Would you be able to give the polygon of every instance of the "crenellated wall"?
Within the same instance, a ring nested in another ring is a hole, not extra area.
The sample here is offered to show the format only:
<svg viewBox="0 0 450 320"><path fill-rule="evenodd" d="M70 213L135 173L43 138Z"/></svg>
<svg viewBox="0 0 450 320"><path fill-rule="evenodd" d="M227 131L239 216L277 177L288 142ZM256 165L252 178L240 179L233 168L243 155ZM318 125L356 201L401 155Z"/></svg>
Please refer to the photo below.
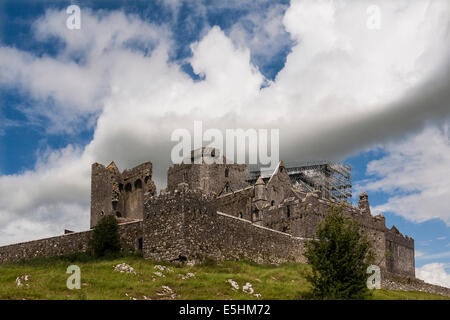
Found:
<svg viewBox="0 0 450 320"><path fill-rule="evenodd" d="M247 186L246 180L247 174L247 165L243 164L215 164L215 163L207 165L188 163L190 164L176 164L168 168L168 176L167 189L170 191L174 191L180 183L187 183L190 189L201 190L205 193L213 193L218 194L228 186L229 190L228 191L240 189Z"/></svg>
<svg viewBox="0 0 450 320"><path fill-rule="evenodd" d="M385 241L386 261L386 266L389 271L393 273L401 275L415 277L414 243L414 239L408 237L403 235L394 227L393 227L385 233L386 243Z"/></svg>

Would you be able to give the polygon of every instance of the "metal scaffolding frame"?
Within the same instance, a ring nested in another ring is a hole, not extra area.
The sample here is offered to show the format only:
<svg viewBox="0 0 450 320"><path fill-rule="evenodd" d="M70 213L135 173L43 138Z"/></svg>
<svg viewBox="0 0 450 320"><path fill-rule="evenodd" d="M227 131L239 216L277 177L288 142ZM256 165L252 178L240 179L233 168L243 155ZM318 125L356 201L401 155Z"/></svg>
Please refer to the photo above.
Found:
<svg viewBox="0 0 450 320"><path fill-rule="evenodd" d="M293 185L294 186L299 186L309 193L315 190L321 190L323 198L331 199L337 202L351 202L352 195L351 166L339 163L327 161L316 161L314 162L293 163L285 164L285 167ZM248 180L249 183L255 183L260 175L265 182L269 179L274 171L264 170L256 167L250 168Z"/></svg>

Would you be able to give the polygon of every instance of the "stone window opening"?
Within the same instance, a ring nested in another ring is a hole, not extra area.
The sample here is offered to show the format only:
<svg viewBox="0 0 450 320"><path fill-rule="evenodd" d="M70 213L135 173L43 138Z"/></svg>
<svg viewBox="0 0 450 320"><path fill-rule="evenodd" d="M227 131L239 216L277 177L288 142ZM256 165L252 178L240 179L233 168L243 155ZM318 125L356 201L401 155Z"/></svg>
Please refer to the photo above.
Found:
<svg viewBox="0 0 450 320"><path fill-rule="evenodd" d="M121 182L119 185L119 191L122 191L124 186L123 185Z"/></svg>
<svg viewBox="0 0 450 320"><path fill-rule="evenodd" d="M275 205L275 201L273 199L271 202L271 206L274 206Z"/></svg>
<svg viewBox="0 0 450 320"><path fill-rule="evenodd" d="M239 218L243 218L243 216L242 212L239 212L238 216Z"/></svg>
<svg viewBox="0 0 450 320"><path fill-rule="evenodd" d="M148 174L144 179L144 183L147 184L151 178L150 174L149 176Z"/></svg>
<svg viewBox="0 0 450 320"><path fill-rule="evenodd" d="M282 232L286 233L288 231L288 227L287 226L283 226L282 231Z"/></svg>
<svg viewBox="0 0 450 320"><path fill-rule="evenodd" d="M229 177L229 168L227 168L229 167L225 168L225 177Z"/></svg>
<svg viewBox="0 0 450 320"><path fill-rule="evenodd" d="M132 191L132 187L131 183L127 183L125 186L125 191L127 192L131 192Z"/></svg>
<svg viewBox="0 0 450 320"><path fill-rule="evenodd" d="M289 218L291 214L290 210L290 206L287 206L287 217Z"/></svg>
<svg viewBox="0 0 450 320"><path fill-rule="evenodd" d="M136 180L134 184L135 190L138 189L142 189L142 182L139 178L138 180Z"/></svg>
<svg viewBox="0 0 450 320"><path fill-rule="evenodd" d="M118 211L116 211L116 217L121 218L122 216L122 214Z"/></svg>

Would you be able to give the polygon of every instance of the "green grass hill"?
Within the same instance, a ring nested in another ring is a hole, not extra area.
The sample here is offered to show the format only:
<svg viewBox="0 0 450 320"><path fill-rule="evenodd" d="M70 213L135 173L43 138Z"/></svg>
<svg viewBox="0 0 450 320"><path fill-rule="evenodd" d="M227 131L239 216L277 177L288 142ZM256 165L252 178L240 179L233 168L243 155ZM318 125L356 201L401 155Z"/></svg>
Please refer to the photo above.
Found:
<svg viewBox="0 0 450 320"><path fill-rule="evenodd" d="M302 275L310 270L308 265L289 263L278 265L260 265L249 262L226 261L218 263L211 261L192 266L185 264L157 263L137 256L97 259L82 255L37 259L36 260L0 265L0 299L125 299L129 300L160 299L308 299L310 287ZM411 292L380 290L374 290L371 299L449 299L445 297L419 292ZM81 289L68 290L66 282L70 274L66 273L67 267L72 264L79 266L81 271ZM114 271L115 266L124 262L134 269L135 273ZM16 281L19 276L20 286Z"/></svg>

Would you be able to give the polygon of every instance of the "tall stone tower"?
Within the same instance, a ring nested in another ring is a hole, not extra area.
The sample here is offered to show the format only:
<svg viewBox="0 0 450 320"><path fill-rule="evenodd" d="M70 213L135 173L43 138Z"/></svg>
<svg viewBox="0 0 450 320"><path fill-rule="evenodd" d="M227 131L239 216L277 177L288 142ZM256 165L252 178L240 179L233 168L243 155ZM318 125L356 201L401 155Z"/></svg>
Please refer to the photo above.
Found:
<svg viewBox="0 0 450 320"><path fill-rule="evenodd" d="M364 191L359 195L358 209L359 208L363 214L367 215L371 215L370 207L368 198L368 194Z"/></svg>
<svg viewBox="0 0 450 320"><path fill-rule="evenodd" d="M151 162L144 163L132 169L120 172L113 161L106 167L101 164L97 163L92 164L91 181L91 215L90 228L94 227L103 216L109 214L114 214L119 221L143 220L143 206L145 193L156 194L156 188L152 178L152 166Z"/></svg>

